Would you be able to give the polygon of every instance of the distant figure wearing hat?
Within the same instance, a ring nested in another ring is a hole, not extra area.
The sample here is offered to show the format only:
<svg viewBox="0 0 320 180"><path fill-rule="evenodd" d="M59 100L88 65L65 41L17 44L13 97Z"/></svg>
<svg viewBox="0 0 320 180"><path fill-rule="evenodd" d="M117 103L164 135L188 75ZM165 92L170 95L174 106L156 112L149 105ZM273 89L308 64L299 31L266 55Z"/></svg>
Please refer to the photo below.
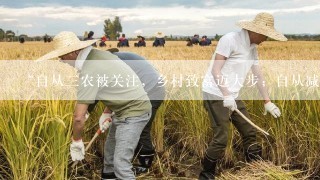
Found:
<svg viewBox="0 0 320 180"><path fill-rule="evenodd" d="M25 38L22 36L19 37L19 41L22 45L25 41Z"/></svg>
<svg viewBox="0 0 320 180"><path fill-rule="evenodd" d="M187 38L186 42L187 40L187 42L186 46L191 47L193 46L191 38Z"/></svg>
<svg viewBox="0 0 320 180"><path fill-rule="evenodd" d="M84 38L84 41L93 40L95 39L93 37L94 33L95 32L91 31L86 35L88 36ZM97 46L95 41L92 45L92 46L97 47Z"/></svg>
<svg viewBox="0 0 320 180"><path fill-rule="evenodd" d="M206 35L204 35L199 43L200 46L207 46L211 45L211 40L209 38L208 39Z"/></svg>
<svg viewBox="0 0 320 180"><path fill-rule="evenodd" d="M86 41L87 40L93 40L93 37L94 33L95 32L91 31L87 34L87 38L86 36L84 40Z"/></svg>
<svg viewBox="0 0 320 180"><path fill-rule="evenodd" d="M191 43L194 45L198 45L199 43L199 35L197 34L195 34L191 40Z"/></svg>
<svg viewBox="0 0 320 180"><path fill-rule="evenodd" d="M257 51L257 46L267 40L267 36L275 40L284 41L288 40L285 36L275 30L274 25L274 19L272 15L268 13L258 13L253 21L241 21L236 24L243 29L239 32L234 32L224 35L219 41L202 85L204 100L204 104L211 120L214 134L213 139L209 145L202 162L203 169L198 178L202 180L214 179L217 161L223 157L228 140L229 125L231 121L243 138L243 146L245 157L248 162L261 159L262 149L258 142L256 137L257 131L238 114L233 110L238 109L246 116L250 117L243 102L238 98L239 92L246 78L247 73L250 69L257 78L257 86L262 97L263 97L265 110L264 114L270 113L274 118L278 118L281 114L279 109L275 104L271 102L267 89L268 89L264 84L264 78L260 70Z"/></svg>
<svg viewBox="0 0 320 180"><path fill-rule="evenodd" d="M51 38L49 42L50 35L49 37L46 33L45 36L44 35L43 39L45 43L50 42L51 42Z"/></svg>
<svg viewBox="0 0 320 180"><path fill-rule="evenodd" d="M102 39L101 40L99 44L99 47L106 47L106 44L107 38L108 37L104 36L100 38Z"/></svg>
<svg viewBox="0 0 320 180"><path fill-rule="evenodd" d="M129 42L125 35L126 34L122 34L122 36L117 40L119 41L117 45L117 47L129 47Z"/></svg>
<svg viewBox="0 0 320 180"><path fill-rule="evenodd" d="M140 36L137 36L139 39L137 43L134 43L134 46L137 47L146 47L145 37L144 39L144 37L139 35Z"/></svg>
<svg viewBox="0 0 320 180"><path fill-rule="evenodd" d="M157 46L164 47L165 43L165 41L164 37L165 37L164 33L160 32L157 32L155 37L156 37L155 41L153 43L153 47L159 47Z"/></svg>
<svg viewBox="0 0 320 180"><path fill-rule="evenodd" d="M124 62L110 52L95 49L90 45L98 40L80 41L76 35L72 32L62 31L54 37L54 50L38 59L39 60L45 60L59 57L64 62L66 62L80 70L80 80L77 93L78 99L75 108L74 114L72 142L70 146L70 153L73 161L80 161L84 159L85 151L84 144L82 140L82 134L86 118L87 109L90 104L94 104L97 97L101 100L104 105L108 107L104 112L105 117L110 117L104 121L99 123L100 131L104 131L109 127L108 133L104 167L102 173L102 179L136 179L132 168L132 161L134 153L139 141L141 133L151 117L151 104L147 94L144 90L141 82L133 70ZM100 86L96 83L97 79L91 82L91 85L84 85L82 81L87 78L97 78L99 75L108 79ZM135 85L116 84L122 78L128 77L135 78ZM111 118L111 110L114 114Z"/></svg>

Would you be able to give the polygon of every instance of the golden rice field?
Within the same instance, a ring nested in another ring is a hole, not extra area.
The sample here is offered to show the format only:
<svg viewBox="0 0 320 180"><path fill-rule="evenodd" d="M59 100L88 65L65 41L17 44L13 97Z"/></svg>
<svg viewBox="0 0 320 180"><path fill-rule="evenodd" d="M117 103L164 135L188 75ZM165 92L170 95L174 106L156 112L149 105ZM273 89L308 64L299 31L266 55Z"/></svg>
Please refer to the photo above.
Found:
<svg viewBox="0 0 320 180"><path fill-rule="evenodd" d="M0 101L0 179L99 179L102 165L102 151L105 135L100 136L86 156L86 160L75 169L70 168L71 160L69 154L69 149L74 101L58 101L50 100L44 101L31 100L27 101ZM252 120L258 125L269 132L272 137L268 139L260 134L259 140L263 147L263 157L268 162L259 162L251 164L244 163L239 133L232 128L226 153L218 167L219 179L303 179L320 177L320 101L274 101L282 111L282 118L275 119L268 115L262 117L263 101L245 101ZM200 161L211 138L213 133L210 127L210 121L201 101L191 100L189 101L165 101L158 112L152 132L157 153L157 157L149 174L139 177L139 179L196 179L200 170ZM147 42L147 48L121 48L120 51L128 51L137 53L151 60L210 60L215 49L216 41L210 47L186 47L186 42L180 42L168 41L165 48L154 48L150 46L152 42ZM278 42L268 41L259 46L259 58L263 60L318 60L320 56L320 42ZM34 60L52 49L52 44L40 42L27 42L23 44L0 42L0 60ZM103 107L99 106L87 122L84 135L86 143L90 140L98 126L98 120ZM70 74L75 73L72 68L61 65L56 62L57 66L62 68ZM107 47L115 47L116 42L110 42ZM6 70L2 69L1 78L6 76ZM22 67L16 72L29 70ZM159 68L160 72L166 70Z"/></svg>

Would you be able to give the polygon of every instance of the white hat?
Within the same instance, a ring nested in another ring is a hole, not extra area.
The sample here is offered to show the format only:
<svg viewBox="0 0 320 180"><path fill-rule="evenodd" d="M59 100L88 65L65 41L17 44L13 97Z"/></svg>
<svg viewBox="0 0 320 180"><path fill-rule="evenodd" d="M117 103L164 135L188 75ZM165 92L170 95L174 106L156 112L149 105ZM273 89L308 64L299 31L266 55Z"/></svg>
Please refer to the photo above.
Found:
<svg viewBox="0 0 320 180"><path fill-rule="evenodd" d="M275 40L283 41L287 41L287 38L281 33L275 30L274 25L274 18L271 14L262 12L256 15L255 19L251 21L240 21L235 25L237 25L244 29L255 32L259 34L262 34L271 38Z"/></svg>
<svg viewBox="0 0 320 180"><path fill-rule="evenodd" d="M39 58L38 60L46 60L55 58L69 53L77 50L82 49L86 47L90 46L98 40L96 39L97 40L80 41L74 32L62 31L54 37L53 42L54 50Z"/></svg>
<svg viewBox="0 0 320 180"><path fill-rule="evenodd" d="M157 32L155 36L157 37L155 38L163 38L165 36L164 33L160 32Z"/></svg>

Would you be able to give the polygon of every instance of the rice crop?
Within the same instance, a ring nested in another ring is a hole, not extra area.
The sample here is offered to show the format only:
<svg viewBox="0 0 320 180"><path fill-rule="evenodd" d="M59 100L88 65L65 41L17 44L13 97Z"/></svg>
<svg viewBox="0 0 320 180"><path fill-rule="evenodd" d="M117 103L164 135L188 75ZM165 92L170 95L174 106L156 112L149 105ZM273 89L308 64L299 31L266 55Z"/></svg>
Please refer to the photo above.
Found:
<svg viewBox="0 0 320 180"><path fill-rule="evenodd" d="M75 169L70 168L71 161L69 153L69 146L72 129L72 117L75 101L59 100L1 100L0 105L0 179L73 179L77 178L94 179L99 179L102 166L103 145L106 135L99 137L87 154L86 159ZM229 143L224 157L219 164L219 179L301 179L309 177L317 178L320 171L320 141L319 100L280 100L274 101L282 111L282 115L279 119L275 119L269 115L263 116L263 102L258 100L245 100L246 104L252 120L259 126L268 131L272 137L267 138L259 134L259 141L263 147L263 158L269 161L250 164L246 164L235 170L239 163L244 161L239 133L232 127L229 133ZM153 142L157 151L156 159L150 172L138 178L142 179L149 178L174 179L188 179L196 178L201 168L200 161L213 134L210 121L201 100L168 100L160 107L152 128ZM151 60L210 60L217 42L208 47L186 47L186 42L180 41L168 41L165 47L154 48L148 40L146 48L121 48L120 51L128 51L137 53ZM320 42L306 42L300 41L278 42L268 41L259 46L259 59L264 60L317 60L320 56ZM52 44L39 42L11 43L0 42L0 60L34 60L52 49ZM55 67L55 70L49 71L41 66L25 66L7 67L0 63L2 80L11 71L16 70L16 76L19 77L19 73L43 71L49 74L58 71L65 74L78 75L72 67L53 60L51 67ZM86 123L84 134L84 141L89 142L98 127L98 120L103 108L100 103ZM24 93L24 80L19 78L10 87L15 92ZM67 89L50 89L62 97L65 92L75 92L73 88ZM274 72L264 71L267 79L271 85L276 82L270 77ZM116 46L116 42L108 42L106 49ZM170 69L158 66L158 70L164 73ZM2 92L9 89L7 87L0 87ZM191 91L198 93L192 95L201 95L201 91ZM172 96L182 96L178 93L172 93ZM320 92L318 87L316 93Z"/></svg>

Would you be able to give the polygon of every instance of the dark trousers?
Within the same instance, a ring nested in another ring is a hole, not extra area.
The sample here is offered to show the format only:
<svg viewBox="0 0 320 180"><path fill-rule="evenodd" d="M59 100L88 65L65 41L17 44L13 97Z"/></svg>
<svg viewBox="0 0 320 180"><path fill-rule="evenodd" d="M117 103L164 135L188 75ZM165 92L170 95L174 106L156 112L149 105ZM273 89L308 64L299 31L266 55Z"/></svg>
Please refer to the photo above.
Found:
<svg viewBox="0 0 320 180"><path fill-rule="evenodd" d="M155 152L154 147L152 143L151 132L152 124L156 116L156 113L158 109L161 105L163 101L164 100L151 100L152 108L152 114L150 119L146 126L144 128L140 136L140 137L136 151L137 154L146 155L152 154Z"/></svg>
<svg viewBox="0 0 320 180"><path fill-rule="evenodd" d="M244 120L240 115L235 112L232 112L227 108L223 106L223 100L218 98L213 95L204 92L204 105L207 111L212 122L213 134L214 132L213 140L209 144L207 151L206 149L206 154L209 158L214 159L219 159L223 157L228 140L228 134L230 122L234 125L239 132L243 140L244 151L260 149L261 148L257 143L256 133L257 133L256 129ZM239 100L236 100L237 106L240 111L247 117L250 117L243 102Z"/></svg>

